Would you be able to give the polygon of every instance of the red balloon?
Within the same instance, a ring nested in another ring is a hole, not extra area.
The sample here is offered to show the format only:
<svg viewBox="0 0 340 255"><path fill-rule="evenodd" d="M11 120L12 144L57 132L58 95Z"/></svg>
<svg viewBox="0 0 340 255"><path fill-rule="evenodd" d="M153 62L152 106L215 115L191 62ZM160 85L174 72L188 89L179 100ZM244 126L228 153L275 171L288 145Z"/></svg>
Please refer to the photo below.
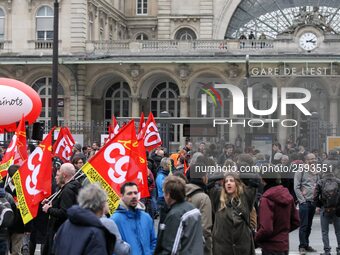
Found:
<svg viewBox="0 0 340 255"><path fill-rule="evenodd" d="M40 115L42 107L41 99L36 91L26 84L22 82L12 79L4 78L0 78L0 131L6 130L10 132L16 130L16 124L21 118L23 114L26 121L30 123L30 124L36 121L36 120Z"/></svg>

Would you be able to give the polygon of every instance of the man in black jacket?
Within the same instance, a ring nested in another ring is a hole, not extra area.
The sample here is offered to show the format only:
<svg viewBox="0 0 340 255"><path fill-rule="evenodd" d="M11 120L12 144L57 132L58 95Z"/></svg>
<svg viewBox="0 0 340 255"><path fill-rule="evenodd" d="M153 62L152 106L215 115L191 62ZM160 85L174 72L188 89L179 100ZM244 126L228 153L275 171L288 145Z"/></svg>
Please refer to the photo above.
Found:
<svg viewBox="0 0 340 255"><path fill-rule="evenodd" d="M55 179L57 184L60 189L59 194L51 201L47 203L42 207L43 211L49 215L48 231L47 236L47 242L43 250L43 255L52 254L53 238L55 234L61 225L66 221L67 217L67 209L73 205L77 204L77 198L78 192L81 186L77 180L74 180L75 171L75 167L70 163L64 163L57 172Z"/></svg>

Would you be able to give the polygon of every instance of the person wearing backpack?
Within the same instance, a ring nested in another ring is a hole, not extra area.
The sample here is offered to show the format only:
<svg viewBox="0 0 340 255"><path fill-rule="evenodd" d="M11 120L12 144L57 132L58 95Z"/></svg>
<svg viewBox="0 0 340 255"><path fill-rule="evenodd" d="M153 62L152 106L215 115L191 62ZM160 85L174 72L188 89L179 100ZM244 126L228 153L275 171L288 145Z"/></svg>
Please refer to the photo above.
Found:
<svg viewBox="0 0 340 255"><path fill-rule="evenodd" d="M204 249L204 255L211 255L212 253L212 206L211 201L209 197L206 193L208 180L208 176L207 172L200 172L199 169L201 169L209 164L208 158L204 156L199 156L196 161L195 164L191 165L189 170L191 178L185 188L186 194L186 200L194 205L200 211L201 215L201 223L203 231L203 235L205 240Z"/></svg>
<svg viewBox="0 0 340 255"><path fill-rule="evenodd" d="M0 241L0 254L7 254L9 249L9 242L8 244L9 236L8 227L12 225L14 218L14 212L16 208L15 202L12 196L7 192L6 192L4 188L0 188Z"/></svg>
<svg viewBox="0 0 340 255"><path fill-rule="evenodd" d="M328 171L322 175L322 177L317 183L314 195L314 201L316 206L320 208L320 218L322 235L322 239L324 247L324 253L321 255L331 255L331 247L329 241L329 224L333 223L338 244L337 243L336 254L340 255L340 215L338 209L339 209L340 187L340 179L336 177L332 170L326 162L323 163L328 165Z"/></svg>

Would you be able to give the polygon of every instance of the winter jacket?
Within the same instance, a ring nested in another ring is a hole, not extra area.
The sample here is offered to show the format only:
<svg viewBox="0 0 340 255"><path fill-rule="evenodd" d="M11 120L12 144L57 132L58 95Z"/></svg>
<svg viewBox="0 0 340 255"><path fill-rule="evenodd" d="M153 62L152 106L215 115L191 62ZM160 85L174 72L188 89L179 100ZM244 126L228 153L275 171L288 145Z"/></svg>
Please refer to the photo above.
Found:
<svg viewBox="0 0 340 255"><path fill-rule="evenodd" d="M148 255L153 254L156 244L157 240L155 234L153 222L150 216L138 205L135 209L131 209L126 206L122 200L119 206L112 216L111 218L116 224L118 228L121 235L122 240L126 242L132 247L132 251L131 255Z"/></svg>
<svg viewBox="0 0 340 255"><path fill-rule="evenodd" d="M156 182L158 198L160 199L164 199L163 188L163 184L165 179L169 174L170 173L169 171L165 171L162 167L159 167L159 170L156 178Z"/></svg>
<svg viewBox="0 0 340 255"><path fill-rule="evenodd" d="M156 246L155 254L160 255L203 255L203 234L201 224L201 216L199 210L191 204L187 202L183 202L179 203L176 203L172 205L165 219L163 224L160 224L158 235L157 248Z"/></svg>
<svg viewBox="0 0 340 255"><path fill-rule="evenodd" d="M114 255L130 255L131 248L129 244L122 240L117 226L113 220L105 217L101 217L103 218L100 218L101 222L107 230L111 233L116 236L116 240L114 248Z"/></svg>
<svg viewBox="0 0 340 255"><path fill-rule="evenodd" d="M73 180L63 185L62 190L58 196L54 199L52 203L52 207L48 209L48 213L50 216L50 221L49 223L52 230L56 232L61 225L66 221L67 217L67 209L71 207L72 205L77 204L77 197L79 190L81 186L79 182L77 180Z"/></svg>
<svg viewBox="0 0 340 255"><path fill-rule="evenodd" d="M213 246L213 254L216 255L226 254L227 251L229 255L248 255L255 254L255 249L250 228L250 212L252 211L256 195L256 188L251 188L246 186L240 197L240 204L232 206L228 203L224 209L220 209L220 205L213 207L216 208L214 225L212 234Z"/></svg>
<svg viewBox="0 0 340 255"><path fill-rule="evenodd" d="M190 184L186 184L186 193L187 201L193 204L196 208L200 210L201 216L201 222L203 231L203 235L205 240L204 250L204 254L207 255L212 254L212 239L211 235L212 227L212 209L211 202L209 197L204 191L201 187L195 184L189 183Z"/></svg>
<svg viewBox="0 0 340 255"><path fill-rule="evenodd" d="M310 171L309 172L307 168L307 171L299 172L299 171L295 173L294 180L294 190L298 200L300 204L309 201L309 202L313 202L314 194L314 190L316 186L317 181L319 180L319 176L316 172L314 173Z"/></svg>
<svg viewBox="0 0 340 255"><path fill-rule="evenodd" d="M338 183L338 187L340 187L340 179L336 177L333 173L325 173L322 177L317 183L314 193L314 202L317 208L318 207L324 207L324 205L323 203L325 202L322 197L323 188L325 187L325 184L328 179L331 179L337 182ZM337 206L333 208L336 209L336 207L339 207L339 198ZM328 208L326 209L330 209L332 208Z"/></svg>
<svg viewBox="0 0 340 255"><path fill-rule="evenodd" d="M294 199L286 188L280 185L269 188L269 189L265 191L260 201L259 212L258 230L255 237L256 243L266 251L271 252L282 252L289 251L289 233L299 227L299 218L297 209L295 207Z"/></svg>
<svg viewBox="0 0 340 255"><path fill-rule="evenodd" d="M55 245L54 250L56 255L67 254L75 254L102 255L106 254L111 255L113 252L113 248L115 243L116 237L109 232L103 225L98 217L90 210L82 208L77 205L73 205L67 212L69 218L60 228L56 234L54 242Z"/></svg>

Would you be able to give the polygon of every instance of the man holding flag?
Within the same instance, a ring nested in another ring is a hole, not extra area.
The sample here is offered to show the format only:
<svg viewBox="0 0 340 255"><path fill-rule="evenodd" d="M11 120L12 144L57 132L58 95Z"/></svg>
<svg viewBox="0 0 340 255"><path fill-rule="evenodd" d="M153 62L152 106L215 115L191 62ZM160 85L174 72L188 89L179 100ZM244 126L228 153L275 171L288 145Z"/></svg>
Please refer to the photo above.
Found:
<svg viewBox="0 0 340 255"><path fill-rule="evenodd" d="M70 163L64 163L57 172L55 179L57 184L60 189L56 196L51 202L45 203L42 209L46 213L50 216L48 227L47 242L43 250L43 255L51 254L52 249L53 245L53 239L55 234L61 225L66 221L67 217L67 209L71 207L72 205L77 204L77 197L81 184L76 180L74 180L75 171L75 167Z"/></svg>

